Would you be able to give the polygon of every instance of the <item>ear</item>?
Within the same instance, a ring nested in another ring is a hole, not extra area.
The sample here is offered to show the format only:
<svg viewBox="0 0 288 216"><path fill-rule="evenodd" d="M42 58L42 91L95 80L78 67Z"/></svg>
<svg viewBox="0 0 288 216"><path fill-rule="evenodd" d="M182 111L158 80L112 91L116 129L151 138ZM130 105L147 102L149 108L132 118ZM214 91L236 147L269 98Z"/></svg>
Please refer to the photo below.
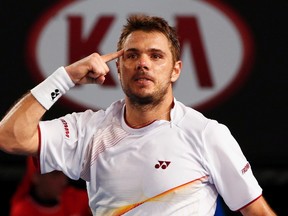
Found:
<svg viewBox="0 0 288 216"><path fill-rule="evenodd" d="M179 61L175 62L173 70L171 76L171 82L173 83L177 80L178 80L179 77L181 72L182 66L182 61Z"/></svg>

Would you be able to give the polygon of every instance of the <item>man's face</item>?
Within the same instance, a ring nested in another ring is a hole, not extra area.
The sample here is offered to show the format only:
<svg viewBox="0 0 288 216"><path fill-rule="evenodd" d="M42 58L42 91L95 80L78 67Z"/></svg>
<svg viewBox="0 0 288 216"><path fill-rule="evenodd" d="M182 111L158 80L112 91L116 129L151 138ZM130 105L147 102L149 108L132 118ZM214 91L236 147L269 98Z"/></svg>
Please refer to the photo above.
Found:
<svg viewBox="0 0 288 216"><path fill-rule="evenodd" d="M181 64L178 62L174 63L172 59L172 54L169 45L168 39L160 32L150 32L136 31L129 35L123 45L124 53L117 65L120 80L124 92L131 102L138 104L147 104L156 103L164 99L167 94L172 94L172 82L176 81L179 75Z"/></svg>

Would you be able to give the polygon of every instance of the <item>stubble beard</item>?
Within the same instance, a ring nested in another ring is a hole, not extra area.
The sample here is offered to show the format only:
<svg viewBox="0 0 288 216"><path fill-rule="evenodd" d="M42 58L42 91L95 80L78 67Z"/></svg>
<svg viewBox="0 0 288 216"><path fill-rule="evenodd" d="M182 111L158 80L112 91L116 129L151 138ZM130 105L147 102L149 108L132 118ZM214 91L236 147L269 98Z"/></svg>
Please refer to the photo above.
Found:
<svg viewBox="0 0 288 216"><path fill-rule="evenodd" d="M126 86L125 88L123 84L122 83L122 88L130 103L137 108L142 109L146 109L144 110L150 109L160 104L164 99L168 91L169 85L167 82L166 85L163 86L163 88L157 90L150 94L142 95L136 93L135 94L131 88Z"/></svg>

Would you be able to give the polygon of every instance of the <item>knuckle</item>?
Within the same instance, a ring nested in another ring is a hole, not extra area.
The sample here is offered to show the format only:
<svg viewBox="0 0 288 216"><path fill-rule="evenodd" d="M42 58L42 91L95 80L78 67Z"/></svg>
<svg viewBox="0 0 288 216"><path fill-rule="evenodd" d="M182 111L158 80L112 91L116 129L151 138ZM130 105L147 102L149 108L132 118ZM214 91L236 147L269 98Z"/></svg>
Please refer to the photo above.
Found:
<svg viewBox="0 0 288 216"><path fill-rule="evenodd" d="M96 59L100 57L101 56L97 53L92 53L91 56L92 59Z"/></svg>

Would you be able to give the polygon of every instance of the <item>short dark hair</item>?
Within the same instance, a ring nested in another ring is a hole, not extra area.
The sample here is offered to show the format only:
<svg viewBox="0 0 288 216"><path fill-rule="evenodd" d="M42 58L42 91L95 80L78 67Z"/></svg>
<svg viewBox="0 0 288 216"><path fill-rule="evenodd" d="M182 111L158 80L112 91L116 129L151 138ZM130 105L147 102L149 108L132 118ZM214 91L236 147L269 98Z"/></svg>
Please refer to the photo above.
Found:
<svg viewBox="0 0 288 216"><path fill-rule="evenodd" d="M142 30L140 31L151 32L156 31L164 34L168 40L170 44L170 49L172 53L173 59L175 62L180 60L180 43L175 28L170 26L166 20L160 17L154 16L150 16L142 14L137 14L139 15L133 15L129 16L127 20L127 24L123 26L122 32L119 39L117 46L117 50L121 50L125 41L127 38L132 32Z"/></svg>

